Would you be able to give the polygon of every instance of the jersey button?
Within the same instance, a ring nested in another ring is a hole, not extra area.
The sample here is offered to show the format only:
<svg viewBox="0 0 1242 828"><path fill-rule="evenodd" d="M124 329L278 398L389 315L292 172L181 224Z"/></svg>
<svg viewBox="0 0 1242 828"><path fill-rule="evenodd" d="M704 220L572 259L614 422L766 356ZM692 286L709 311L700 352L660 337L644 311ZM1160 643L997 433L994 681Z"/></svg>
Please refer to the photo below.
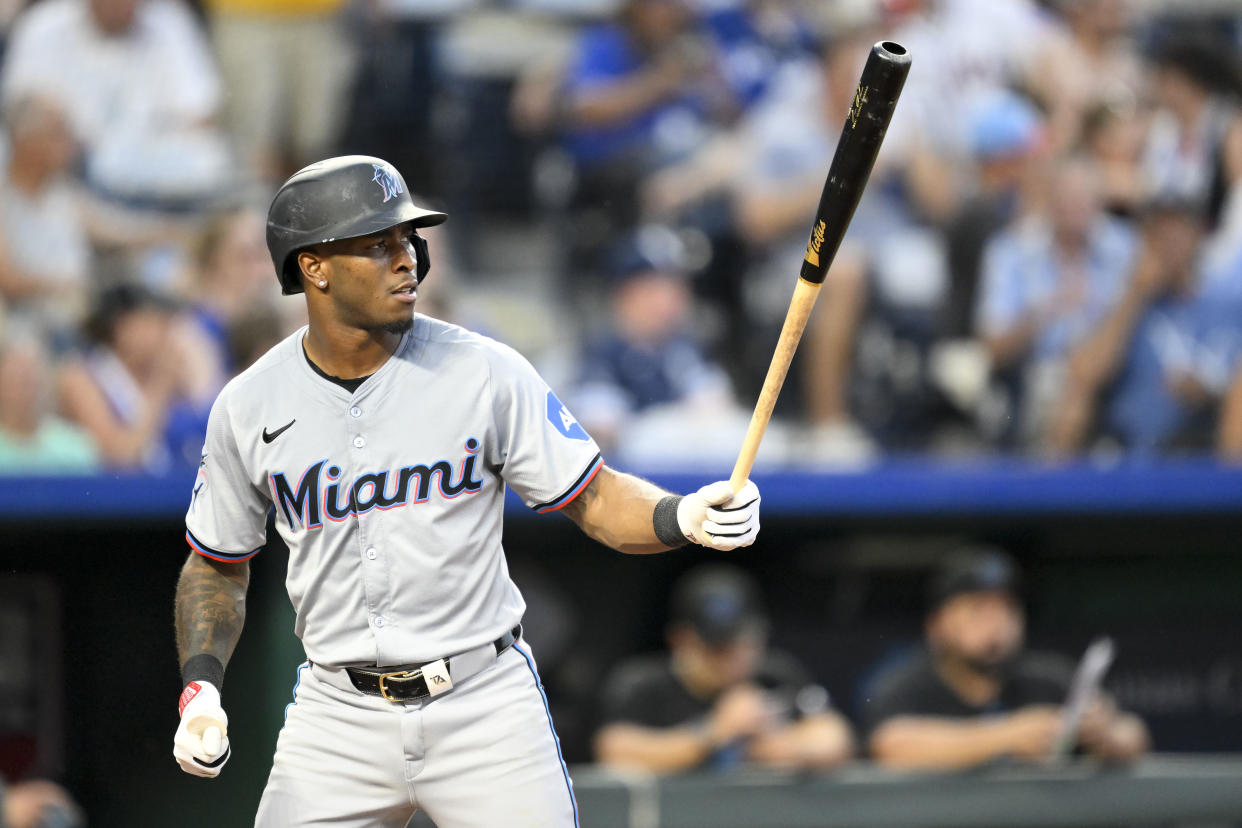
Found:
<svg viewBox="0 0 1242 828"><path fill-rule="evenodd" d="M350 415L356 418L361 416L362 412L361 408L356 405L351 407L349 411Z"/></svg>
<svg viewBox="0 0 1242 828"><path fill-rule="evenodd" d="M366 441L362 435L356 435L352 441L355 448L362 448L366 445Z"/></svg>
<svg viewBox="0 0 1242 828"><path fill-rule="evenodd" d="M370 547L365 550L365 556L370 560L375 560L377 556L377 551L374 547Z"/></svg>
<svg viewBox="0 0 1242 828"><path fill-rule="evenodd" d="M381 628L385 625L385 618L382 616L376 616L373 620L374 627Z"/></svg>

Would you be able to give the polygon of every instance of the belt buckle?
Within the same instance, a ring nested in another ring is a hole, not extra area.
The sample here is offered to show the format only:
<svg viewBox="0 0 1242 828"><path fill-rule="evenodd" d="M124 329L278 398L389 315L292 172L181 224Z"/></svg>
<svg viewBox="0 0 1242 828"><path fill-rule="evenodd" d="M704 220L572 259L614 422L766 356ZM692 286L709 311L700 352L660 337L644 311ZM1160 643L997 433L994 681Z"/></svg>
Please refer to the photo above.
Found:
<svg viewBox="0 0 1242 828"><path fill-rule="evenodd" d="M385 682L389 678L409 678L416 677L421 671L416 670L414 671L399 671L384 673L380 674L378 681L380 693L383 698L390 702L399 702L403 700L389 695Z"/></svg>

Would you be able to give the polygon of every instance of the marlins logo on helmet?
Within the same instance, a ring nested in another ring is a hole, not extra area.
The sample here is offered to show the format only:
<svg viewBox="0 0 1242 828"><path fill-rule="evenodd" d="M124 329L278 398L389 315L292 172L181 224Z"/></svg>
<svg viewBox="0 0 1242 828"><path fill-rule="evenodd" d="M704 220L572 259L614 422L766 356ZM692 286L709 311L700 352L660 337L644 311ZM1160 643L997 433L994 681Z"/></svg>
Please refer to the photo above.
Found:
<svg viewBox="0 0 1242 828"><path fill-rule="evenodd" d="M383 202L387 202L393 197L404 192L400 179L391 168L381 164L372 164L375 171L373 180L380 185L384 194Z"/></svg>

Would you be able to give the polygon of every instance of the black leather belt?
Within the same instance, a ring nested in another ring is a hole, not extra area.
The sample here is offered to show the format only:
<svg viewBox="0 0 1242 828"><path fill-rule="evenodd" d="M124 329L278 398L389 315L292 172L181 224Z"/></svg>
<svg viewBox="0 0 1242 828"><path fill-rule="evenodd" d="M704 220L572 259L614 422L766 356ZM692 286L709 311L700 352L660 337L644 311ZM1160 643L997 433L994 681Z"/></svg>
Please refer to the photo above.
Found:
<svg viewBox="0 0 1242 828"><path fill-rule="evenodd" d="M429 663L408 669L386 670L380 668L350 667L345 668L353 686L364 694L380 696L392 702L415 700L434 695L422 670L437 662ZM491 644L498 656L512 646L523 633L520 623ZM443 667L451 674L454 657L443 659ZM460 681L469 676L453 677Z"/></svg>

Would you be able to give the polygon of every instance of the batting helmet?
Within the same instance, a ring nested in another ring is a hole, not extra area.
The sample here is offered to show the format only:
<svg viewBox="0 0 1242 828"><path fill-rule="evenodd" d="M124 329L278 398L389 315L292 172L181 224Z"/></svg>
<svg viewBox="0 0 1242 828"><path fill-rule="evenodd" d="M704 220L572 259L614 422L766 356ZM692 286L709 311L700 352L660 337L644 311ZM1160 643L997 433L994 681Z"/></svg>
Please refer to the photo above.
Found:
<svg viewBox="0 0 1242 828"><path fill-rule="evenodd" d="M288 179L277 192L269 209L266 236L268 246L284 295L302 292L295 253L314 244L369 235L409 222L418 227L440 225L448 215L415 205L399 172L385 160L369 156L352 155L330 158L303 168ZM418 281L426 276L430 266L425 240L415 237Z"/></svg>

